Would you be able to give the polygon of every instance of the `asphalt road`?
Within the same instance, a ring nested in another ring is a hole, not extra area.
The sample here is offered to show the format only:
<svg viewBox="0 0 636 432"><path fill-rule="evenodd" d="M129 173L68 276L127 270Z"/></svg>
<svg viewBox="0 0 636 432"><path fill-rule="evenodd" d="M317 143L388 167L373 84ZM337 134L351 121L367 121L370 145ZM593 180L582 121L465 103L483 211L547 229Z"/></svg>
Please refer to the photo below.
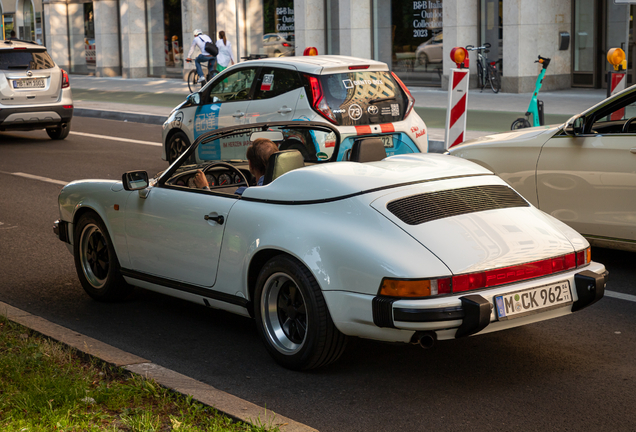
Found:
<svg viewBox="0 0 636 432"><path fill-rule="evenodd" d="M72 133L65 141L50 141L44 132L0 133L0 300L140 356L323 431L468 430L633 431L636 427L636 357L636 302L608 297L592 307L569 316L508 331L441 343L429 351L411 345L393 345L353 339L340 361L326 368L306 373L290 372L273 363L258 338L253 321L139 289L132 300L117 304L101 304L90 299L83 291L76 276L72 257L52 233L52 222L59 217L56 197L62 185L52 182L88 178L119 178L124 171L142 168L153 174L166 168L166 163L160 159L160 147ZM160 143L160 127L139 124L76 118L73 123L73 132ZM636 296L634 253L595 249L592 258L605 264L611 272L610 291ZM36 180L22 174L43 177Z"/></svg>

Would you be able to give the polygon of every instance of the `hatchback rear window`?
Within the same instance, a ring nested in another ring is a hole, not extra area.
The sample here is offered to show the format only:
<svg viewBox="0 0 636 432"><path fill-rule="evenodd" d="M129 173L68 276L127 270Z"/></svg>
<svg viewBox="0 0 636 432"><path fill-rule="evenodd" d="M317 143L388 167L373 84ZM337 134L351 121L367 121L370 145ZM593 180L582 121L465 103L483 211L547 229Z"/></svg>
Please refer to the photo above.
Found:
<svg viewBox="0 0 636 432"><path fill-rule="evenodd" d="M324 96L339 125L365 125L392 122L402 120L407 106L407 100L400 87L389 72L379 71L360 71L354 72L319 76Z"/></svg>
<svg viewBox="0 0 636 432"><path fill-rule="evenodd" d="M0 50L0 70L33 70L54 68L56 65L46 50Z"/></svg>

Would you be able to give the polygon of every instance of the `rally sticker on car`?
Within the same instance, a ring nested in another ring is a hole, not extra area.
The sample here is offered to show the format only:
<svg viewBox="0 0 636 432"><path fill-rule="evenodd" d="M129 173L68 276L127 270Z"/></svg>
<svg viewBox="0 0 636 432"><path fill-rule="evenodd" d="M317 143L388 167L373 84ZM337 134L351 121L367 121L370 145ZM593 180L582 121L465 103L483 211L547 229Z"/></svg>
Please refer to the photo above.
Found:
<svg viewBox="0 0 636 432"><path fill-rule="evenodd" d="M273 88L274 74L265 74L262 81L261 86L261 91L269 91L273 90Z"/></svg>

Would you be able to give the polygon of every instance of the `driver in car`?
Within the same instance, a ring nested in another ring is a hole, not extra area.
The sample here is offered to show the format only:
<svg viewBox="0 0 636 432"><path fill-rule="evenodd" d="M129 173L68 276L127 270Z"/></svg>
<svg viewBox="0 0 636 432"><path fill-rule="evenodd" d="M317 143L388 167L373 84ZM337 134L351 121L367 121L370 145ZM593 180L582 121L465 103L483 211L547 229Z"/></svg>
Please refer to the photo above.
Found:
<svg viewBox="0 0 636 432"><path fill-rule="evenodd" d="M250 172L254 177L258 179L257 186L262 186L269 159L271 155L279 151L277 145L271 140L264 138L257 138L248 146L246 153ZM210 190L208 182L203 171L197 170L194 180L197 187L203 189ZM234 192L240 196L248 186L241 186Z"/></svg>

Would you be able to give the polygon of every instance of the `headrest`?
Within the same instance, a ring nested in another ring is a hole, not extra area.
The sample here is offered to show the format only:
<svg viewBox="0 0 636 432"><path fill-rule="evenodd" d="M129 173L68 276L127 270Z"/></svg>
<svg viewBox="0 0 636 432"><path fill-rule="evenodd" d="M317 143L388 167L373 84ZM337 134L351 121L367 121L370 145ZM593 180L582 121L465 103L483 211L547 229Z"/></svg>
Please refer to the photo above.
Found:
<svg viewBox="0 0 636 432"><path fill-rule="evenodd" d="M355 162L367 162L380 161L387 157L384 145L381 139L377 138L365 138L355 141L351 150L351 155L349 160Z"/></svg>
<svg viewBox="0 0 636 432"><path fill-rule="evenodd" d="M269 157L267 168L264 176L263 185L268 184L285 173L295 169L304 167L304 159L301 153L297 150L283 150L285 151L280 151L273 154Z"/></svg>

